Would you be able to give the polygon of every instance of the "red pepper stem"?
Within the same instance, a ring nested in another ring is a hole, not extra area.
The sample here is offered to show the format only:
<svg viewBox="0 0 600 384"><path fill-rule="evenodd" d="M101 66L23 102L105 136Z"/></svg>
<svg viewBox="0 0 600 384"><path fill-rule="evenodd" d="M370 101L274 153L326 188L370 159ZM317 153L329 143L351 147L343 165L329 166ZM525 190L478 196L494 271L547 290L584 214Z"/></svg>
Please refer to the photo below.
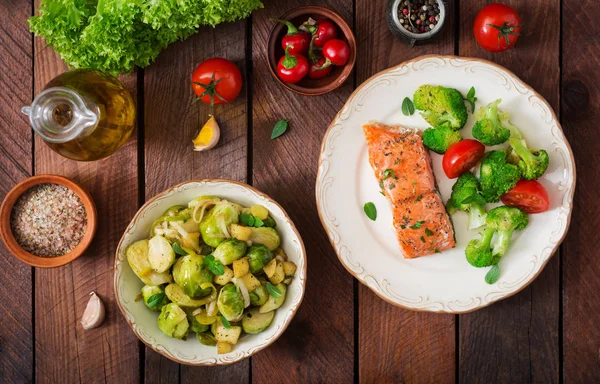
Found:
<svg viewBox="0 0 600 384"><path fill-rule="evenodd" d="M327 68L331 66L332 64L332 63L328 58L324 58L326 59L326 61L323 65L319 67L317 67L313 68L317 71L319 71Z"/></svg>
<svg viewBox="0 0 600 384"><path fill-rule="evenodd" d="M272 18L271 17L270 21L275 22L277 22L285 24L287 26L288 30L286 35L293 35L298 33L299 31L297 27L292 23L289 21L280 19Z"/></svg>
<svg viewBox="0 0 600 384"><path fill-rule="evenodd" d="M298 64L298 59L294 56L292 56L289 52L290 47L293 47L293 45L287 45L285 51L285 58L282 63L283 66L287 69L295 68Z"/></svg>

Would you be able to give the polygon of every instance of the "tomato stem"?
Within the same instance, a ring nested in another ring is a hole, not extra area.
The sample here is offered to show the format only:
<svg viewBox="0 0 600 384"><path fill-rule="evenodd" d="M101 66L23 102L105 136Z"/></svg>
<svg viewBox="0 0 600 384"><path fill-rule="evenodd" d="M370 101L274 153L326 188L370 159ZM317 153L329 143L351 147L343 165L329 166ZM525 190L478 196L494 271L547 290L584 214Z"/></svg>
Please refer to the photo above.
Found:
<svg viewBox="0 0 600 384"><path fill-rule="evenodd" d="M509 35L515 35L520 36L520 32L515 31L515 29L519 28L519 30L522 26L523 25L510 26L512 25L508 22L504 22L501 26L499 26L492 24L487 24L487 26L493 27L499 31L498 36L498 41L502 38L504 38L507 45L508 46L510 46Z"/></svg>
<svg viewBox="0 0 600 384"><path fill-rule="evenodd" d="M198 100L207 95L208 95L210 99L210 103L211 107L214 107L214 97L216 97L225 103L229 102L221 96L216 90L217 84L224 79L215 80L215 73L214 71L211 77L210 83L206 84L198 82L193 82L193 84L198 85L204 88L204 92L196 99Z"/></svg>
<svg viewBox="0 0 600 384"><path fill-rule="evenodd" d="M270 18L270 21L282 23L286 25L288 29L286 35L293 35L298 33L299 31L297 27L292 23L290 21L279 19L274 18Z"/></svg>

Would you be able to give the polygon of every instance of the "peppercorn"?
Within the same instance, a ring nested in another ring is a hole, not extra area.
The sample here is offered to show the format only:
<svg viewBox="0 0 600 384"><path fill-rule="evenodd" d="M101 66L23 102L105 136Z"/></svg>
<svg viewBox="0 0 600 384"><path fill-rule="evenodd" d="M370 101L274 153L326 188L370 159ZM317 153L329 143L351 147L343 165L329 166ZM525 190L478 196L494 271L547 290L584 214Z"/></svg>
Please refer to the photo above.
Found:
<svg viewBox="0 0 600 384"><path fill-rule="evenodd" d="M407 32L423 33L434 29L440 19L439 4L437 0L402 0L398 10L400 24Z"/></svg>

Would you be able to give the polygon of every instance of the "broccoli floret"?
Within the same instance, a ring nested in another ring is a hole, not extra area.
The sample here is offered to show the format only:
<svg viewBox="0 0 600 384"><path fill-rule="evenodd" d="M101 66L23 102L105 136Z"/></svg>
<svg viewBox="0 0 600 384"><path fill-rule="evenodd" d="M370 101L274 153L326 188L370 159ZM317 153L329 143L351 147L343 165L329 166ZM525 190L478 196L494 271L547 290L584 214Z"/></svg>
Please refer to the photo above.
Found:
<svg viewBox="0 0 600 384"><path fill-rule="evenodd" d="M520 169L515 165L506 162L506 151L490 151L482 161L480 171L480 183L482 194L486 201L491 203L500 201L500 197L514 187L521 177Z"/></svg>
<svg viewBox="0 0 600 384"><path fill-rule="evenodd" d="M487 214L485 208L485 200L479 195L480 189L479 182L475 176L470 172L466 172L459 177L453 186L451 196L447 203L447 209L450 214L460 211L464 211L468 213L468 229L478 228L485 224Z"/></svg>
<svg viewBox="0 0 600 384"><path fill-rule="evenodd" d="M464 103L462 94L456 89L430 85L422 85L416 90L413 98L413 102L416 109L420 110L423 117L431 126L438 127L447 122L449 123L454 130L459 130L465 125L468 115L466 107Z"/></svg>
<svg viewBox="0 0 600 384"><path fill-rule="evenodd" d="M519 168L523 177L524 178L530 180L536 179L542 176L548 168L549 162L549 154L544 150L531 150L527 145L520 131L510 123L511 136L509 140L509 144L513 151L508 158L509 162L516 164Z"/></svg>
<svg viewBox="0 0 600 384"><path fill-rule="evenodd" d="M514 207L500 206L489 211L486 221L487 228L490 228L497 231L497 237L492 252L493 259L499 261L502 256L507 252L514 230L523 230L528 224L528 215L519 209Z"/></svg>
<svg viewBox="0 0 600 384"><path fill-rule="evenodd" d="M480 268L493 265L493 257L491 247L491 243L495 230L491 228L485 228L481 233L481 238L472 240L467 245L465 251L466 259L472 266Z"/></svg>
<svg viewBox="0 0 600 384"><path fill-rule="evenodd" d="M451 128L449 122L435 128L428 128L423 133L423 142L426 147L437 153L442 154L446 152L450 146L462 140L462 137L459 131L456 131Z"/></svg>
<svg viewBox="0 0 600 384"><path fill-rule="evenodd" d="M501 144L508 140L511 134L511 131L503 125L498 107L501 99L495 101L480 109L476 116L477 120L472 129L472 135L484 144L489 146Z"/></svg>

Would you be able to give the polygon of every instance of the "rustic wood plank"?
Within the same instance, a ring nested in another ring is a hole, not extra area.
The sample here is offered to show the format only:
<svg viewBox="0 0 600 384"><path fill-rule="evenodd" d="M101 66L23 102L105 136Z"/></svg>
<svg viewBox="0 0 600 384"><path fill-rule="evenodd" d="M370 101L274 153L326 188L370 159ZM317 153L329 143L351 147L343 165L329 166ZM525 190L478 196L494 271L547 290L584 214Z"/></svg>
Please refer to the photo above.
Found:
<svg viewBox="0 0 600 384"><path fill-rule="evenodd" d="M223 57L233 61L240 69L245 78L245 39L246 21L236 23L220 25L216 28L204 27L195 35L184 42L175 43L159 56L156 62L145 70L144 81L145 125L145 171L146 186L145 195L147 199L173 185L184 181L203 178L227 178L246 182L247 172L247 110L246 85L235 102L214 107L214 112L209 105L194 101L196 97L191 87L191 74L200 62L213 57ZM180 382L247 382L249 377L249 361L245 360L230 367L201 368L180 366ZM207 152L194 152L191 141L210 114L215 114L221 129L221 138L217 147ZM158 356L148 357L157 353L147 349L146 369L151 370L159 359L161 368L166 366L170 372L175 372L176 364ZM152 382L151 373L146 373L146 382ZM177 376L170 379L177 383Z"/></svg>
<svg viewBox="0 0 600 384"><path fill-rule="evenodd" d="M600 60L598 53L600 42L596 37L600 31L597 19L600 15L600 3L591 0L583 1L563 0L563 6L562 103L561 108L564 128L575 155L578 177L570 229L562 248L563 308L563 378L565 383L585 383L600 382L600 324L597 319L600 308L600 268L597 262L598 250L598 232L600 228L600 207L595 201L600 185L597 175L600 168L597 151L600 142L596 133L600 101Z"/></svg>
<svg viewBox="0 0 600 384"><path fill-rule="evenodd" d="M550 383L558 381L559 363L559 255L555 255L535 282L515 296L476 312L460 316L459 361L459 378L461 382L541 382ZM506 67L543 95L557 112L559 104L559 47L560 1L533 0L525 2L513 0L504 2L516 9L525 25L525 29L514 49L495 55L478 47L473 36L472 26L475 16L488 2L483 0L460 1L460 46L459 51L461 55L488 59Z"/></svg>
<svg viewBox="0 0 600 384"><path fill-rule="evenodd" d="M69 265L60 268L36 270L35 279L36 382L135 382L139 380L139 342L123 318L115 302L113 287L114 250L126 226L137 210L138 198L137 141L135 131L131 139L117 152L108 158L94 162L76 162L62 158L51 150L37 136L35 142L35 172L60 174L77 180L92 194L97 207L99 220L95 239L87 253ZM40 92L48 81L67 69L57 54L40 39L36 37L34 70L36 94ZM89 291L95 291L104 301L107 313L103 326L96 329L84 331L79 322L89 298ZM136 100L136 75L121 78Z"/></svg>
<svg viewBox="0 0 600 384"><path fill-rule="evenodd" d="M455 377L455 316L412 311L396 307L379 298L366 286L359 284L359 345L358 354L360 383L396 382L453 382ZM384 21L387 1L356 0L356 35L360 54L357 59L357 85L382 70L418 56L428 54L454 54L454 2L448 2L446 8L448 13L443 30L438 39L428 44L411 48L404 42L395 38Z"/></svg>
<svg viewBox="0 0 600 384"><path fill-rule="evenodd" d="M20 111L21 107L30 103L32 94L32 40L25 21L31 14L31 5L24 1L10 0L0 4L0 75L1 102L0 107L0 121L2 132L0 136L0 177L3 181L0 186L0 200L3 200L6 194L15 184L30 176L32 172L32 136L28 120ZM32 279L32 268L18 261L0 242L0 295L0 313L4 314L0 329L0 382L31 382L33 378Z"/></svg>
<svg viewBox="0 0 600 384"><path fill-rule="evenodd" d="M353 381L354 351L353 280L339 262L323 230L317 214L314 190L321 139L329 124L352 91L353 76L338 90L321 97L304 97L287 91L271 77L265 55L268 35L272 27L268 17L277 17L291 9L307 4L302 1L286 0L275 2L265 2L265 9L254 13L252 21L253 89L252 97L253 145L253 185L270 195L287 210L303 237L307 251L309 264L307 289L303 303L291 324L278 341L252 358L252 380L256 383L274 382L281 383L316 382L347 383ZM315 3L336 10L351 26L353 21L353 2L349 0L329 0ZM269 137L277 119L290 119L290 129L285 135L273 141Z"/></svg>

